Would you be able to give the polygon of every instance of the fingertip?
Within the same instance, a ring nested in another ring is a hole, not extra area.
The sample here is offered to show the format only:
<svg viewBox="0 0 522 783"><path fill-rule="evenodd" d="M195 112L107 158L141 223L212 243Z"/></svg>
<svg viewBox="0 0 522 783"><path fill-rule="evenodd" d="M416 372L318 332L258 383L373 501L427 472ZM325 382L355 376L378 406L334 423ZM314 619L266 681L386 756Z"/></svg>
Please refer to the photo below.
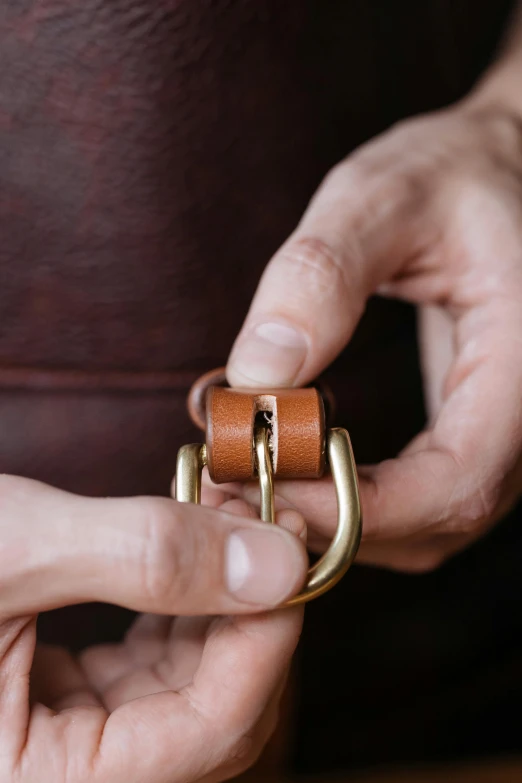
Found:
<svg viewBox="0 0 522 783"><path fill-rule="evenodd" d="M308 338L303 331L291 323L269 318L260 322L246 326L236 341L231 353L227 368L227 379L232 386L248 387L255 386L275 387L284 386L293 386L305 362L308 351Z"/></svg>
<svg viewBox="0 0 522 783"><path fill-rule="evenodd" d="M276 516L277 524L290 532L301 540L306 544L307 538L307 527L304 517L296 510L287 508L278 512Z"/></svg>
<svg viewBox="0 0 522 783"><path fill-rule="evenodd" d="M250 521L250 525L235 529L228 539L226 550L226 583L229 593L241 603L264 609L275 608L297 593L305 580L308 564L306 551L301 541L284 528L260 522L256 524Z"/></svg>

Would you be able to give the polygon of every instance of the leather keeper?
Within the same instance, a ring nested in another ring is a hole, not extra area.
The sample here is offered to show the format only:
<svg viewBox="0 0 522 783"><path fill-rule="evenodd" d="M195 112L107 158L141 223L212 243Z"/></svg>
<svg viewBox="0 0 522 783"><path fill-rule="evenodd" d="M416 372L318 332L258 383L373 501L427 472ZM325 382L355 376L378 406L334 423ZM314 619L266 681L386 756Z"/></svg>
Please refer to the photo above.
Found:
<svg viewBox="0 0 522 783"><path fill-rule="evenodd" d="M323 401L318 391L314 388L265 390L235 389L212 386L207 390L206 405L207 421L206 436L208 467L211 479L216 483L253 480L256 476L254 457L254 427L262 421L269 430L269 445L274 476L279 479L318 478L323 474L325 463L325 419Z"/></svg>

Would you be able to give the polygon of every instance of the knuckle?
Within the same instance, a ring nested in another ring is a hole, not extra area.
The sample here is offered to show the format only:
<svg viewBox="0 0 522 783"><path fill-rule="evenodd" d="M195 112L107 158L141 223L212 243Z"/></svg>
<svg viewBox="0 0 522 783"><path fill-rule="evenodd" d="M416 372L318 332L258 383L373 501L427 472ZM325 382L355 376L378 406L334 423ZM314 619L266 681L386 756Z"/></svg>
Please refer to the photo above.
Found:
<svg viewBox="0 0 522 783"><path fill-rule="evenodd" d="M501 488L496 484L485 484L478 479L472 481L462 492L458 498L451 504L449 516L450 520L449 526L452 531L464 534L472 534L481 530L484 526L494 515L501 496Z"/></svg>
<svg viewBox="0 0 522 783"><path fill-rule="evenodd" d="M449 472L452 476L453 485L439 519L439 529L443 529L448 534L456 534L475 535L480 532L494 515L497 508L502 499L502 481L498 474L489 474L478 464L470 464L469 457L459 452L459 450L445 448L444 452L449 461L448 466Z"/></svg>
<svg viewBox="0 0 522 783"><path fill-rule="evenodd" d="M144 510L144 527L141 540L141 549L139 558L140 580L144 596L153 605L166 608L178 597L188 592L192 571L190 565L193 553L192 538L190 534L190 526L184 524L180 515L176 514L173 502L166 499L156 499L148 501Z"/></svg>
<svg viewBox="0 0 522 783"><path fill-rule="evenodd" d="M288 266L291 277L298 277L301 288L304 280L307 287L314 291L315 296L327 296L340 289L344 292L348 291L347 266L341 253L331 245L318 237L306 236L295 240L282 250L282 259Z"/></svg>

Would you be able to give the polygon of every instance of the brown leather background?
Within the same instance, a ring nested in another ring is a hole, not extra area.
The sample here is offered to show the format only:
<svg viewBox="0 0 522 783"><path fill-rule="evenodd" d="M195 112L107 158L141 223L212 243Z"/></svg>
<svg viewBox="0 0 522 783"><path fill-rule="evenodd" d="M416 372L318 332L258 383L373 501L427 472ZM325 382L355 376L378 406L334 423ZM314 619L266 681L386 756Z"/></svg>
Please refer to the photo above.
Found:
<svg viewBox="0 0 522 783"><path fill-rule="evenodd" d="M330 167L355 146L404 116L447 103L466 91L491 54L511 4L508 0L330 0L5 0L0 5L0 470L36 477L74 491L99 495L168 492L178 446L199 437L185 414L185 394L198 373L223 364L266 261L293 228L318 182ZM516 678L489 690L481 686L485 673L500 672L519 650L520 526L513 524L436 575L414 579L355 568L341 590L309 609L302 651L302 699L296 764L303 769L352 766L372 760L494 750L519 744L506 718ZM339 403L336 423L349 428L357 458L365 462L394 454L423 422L412 311L397 304L374 301L350 347L327 373ZM130 616L109 608L85 607L43 618L41 634L79 646L97 639L117 638ZM447 715L458 701L455 685L483 695L469 715ZM342 678L343 661L355 662L361 674L356 684Z"/></svg>
<svg viewBox="0 0 522 783"><path fill-rule="evenodd" d="M245 0L13 0L0 6L0 390L2 468L55 482L72 490L100 494L166 492L178 444L191 436L183 408L186 389L199 372L223 364L266 261L298 220L312 192L329 167L359 143L402 116L449 101L466 90L494 43L509 3L433 1L425 4L372 2ZM400 413L413 409L406 396L414 387L403 342L412 322L410 312L392 303L376 302L353 344L333 370L341 423L356 424L356 449L363 460L393 451L417 424Z"/></svg>

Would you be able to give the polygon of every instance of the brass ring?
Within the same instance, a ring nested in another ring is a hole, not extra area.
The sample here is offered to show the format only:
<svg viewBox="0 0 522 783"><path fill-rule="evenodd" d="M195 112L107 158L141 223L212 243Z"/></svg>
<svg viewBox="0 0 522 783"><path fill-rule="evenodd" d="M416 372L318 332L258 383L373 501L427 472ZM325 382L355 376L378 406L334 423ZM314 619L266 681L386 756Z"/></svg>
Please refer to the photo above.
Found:
<svg viewBox="0 0 522 783"><path fill-rule="evenodd" d="M362 529L362 519L359 495L357 472L348 432L341 428L334 428L327 431L327 457L332 475L336 493L338 509L338 520L336 532L328 550L324 554L309 570L305 585L298 595L287 601L284 606L293 606L307 602L325 593L337 584L347 571L355 559L360 544Z"/></svg>
<svg viewBox="0 0 522 783"><path fill-rule="evenodd" d="M346 430L339 428L328 430L326 442L327 456L336 492L338 508L338 519L337 530L329 548L316 564L309 569L305 586L298 594L282 605L287 607L305 603L325 593L339 582L354 560L360 543L362 523L357 473L349 436ZM192 444L181 448L178 454L175 488L176 499L181 502L199 503L201 491L201 472L206 462L206 447L199 444ZM266 441L259 435L254 444L262 487L262 511L267 521L273 520L272 476Z"/></svg>

